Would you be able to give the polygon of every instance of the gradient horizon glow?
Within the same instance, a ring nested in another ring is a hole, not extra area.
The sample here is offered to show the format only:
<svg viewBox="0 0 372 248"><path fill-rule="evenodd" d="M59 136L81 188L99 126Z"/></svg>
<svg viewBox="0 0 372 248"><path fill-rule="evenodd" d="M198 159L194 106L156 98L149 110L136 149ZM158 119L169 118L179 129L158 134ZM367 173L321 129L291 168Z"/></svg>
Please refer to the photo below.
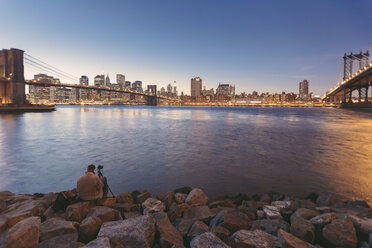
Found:
<svg viewBox="0 0 372 248"><path fill-rule="evenodd" d="M97 1L0 0L1 19L0 26L0 48L18 48L39 59L77 77L87 75L92 85L94 76L103 72L109 75L112 83L116 82L116 74L124 74L129 81L142 80L144 85L157 84L159 89L176 80L178 92L190 93L190 79L199 75L207 87L216 89L219 82L235 84L238 93L243 92L250 93L254 90L261 92L279 93L283 91L298 93L298 83L306 78L309 82L309 91L321 96L343 76L343 53L372 51L372 1L365 0L281 1L225 1L219 0L185 1ZM40 72L25 65L25 75L27 79Z"/></svg>

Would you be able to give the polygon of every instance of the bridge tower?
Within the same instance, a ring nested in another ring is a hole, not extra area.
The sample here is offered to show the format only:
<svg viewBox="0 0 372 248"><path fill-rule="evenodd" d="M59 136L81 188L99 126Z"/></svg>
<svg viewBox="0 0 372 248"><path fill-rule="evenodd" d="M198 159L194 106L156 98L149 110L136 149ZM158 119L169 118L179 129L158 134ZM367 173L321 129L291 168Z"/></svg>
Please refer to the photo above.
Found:
<svg viewBox="0 0 372 248"><path fill-rule="evenodd" d="M149 94L152 96L147 96L147 105L152 105L156 106L157 104L157 86L155 85L148 85L147 87L148 91L148 95Z"/></svg>
<svg viewBox="0 0 372 248"><path fill-rule="evenodd" d="M359 69L361 69L368 65L369 63L369 52L368 49L366 53L359 52L361 53L357 54L350 53L350 55L348 55L345 53L343 58L344 60L344 75L343 79L347 78L348 76L352 75L353 63L354 60L358 60L359 62Z"/></svg>
<svg viewBox="0 0 372 248"><path fill-rule="evenodd" d="M23 57L24 51L17 49L12 48L10 49L4 49L0 51L0 105L22 105L26 103L25 92L24 67L23 61Z"/></svg>

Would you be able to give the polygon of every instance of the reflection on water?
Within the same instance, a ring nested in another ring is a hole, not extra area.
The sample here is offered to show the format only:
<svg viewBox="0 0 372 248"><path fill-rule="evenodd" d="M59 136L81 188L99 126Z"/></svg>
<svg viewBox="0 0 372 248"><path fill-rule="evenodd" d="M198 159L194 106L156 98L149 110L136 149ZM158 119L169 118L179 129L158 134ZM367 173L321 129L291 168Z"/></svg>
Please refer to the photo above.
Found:
<svg viewBox="0 0 372 248"><path fill-rule="evenodd" d="M87 165L92 163L105 165L104 174L108 176L111 188L117 193L127 190L148 189L153 193L186 185L202 187L210 195L244 192L251 194L272 191L278 191L293 195L303 195L312 191L323 192L332 192L346 198L363 198L372 197L372 112L319 108L186 107L106 106L62 106L56 112L46 113L4 114L0 115L0 190L9 190L19 193L26 193L59 191L75 187L77 178L83 173Z"/></svg>

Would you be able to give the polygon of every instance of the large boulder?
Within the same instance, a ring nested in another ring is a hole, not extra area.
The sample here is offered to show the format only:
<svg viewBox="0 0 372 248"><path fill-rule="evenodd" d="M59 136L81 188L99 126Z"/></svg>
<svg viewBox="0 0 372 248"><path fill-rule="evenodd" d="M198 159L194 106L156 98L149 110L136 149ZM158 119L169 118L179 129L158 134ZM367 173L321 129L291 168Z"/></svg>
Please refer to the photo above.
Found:
<svg viewBox="0 0 372 248"><path fill-rule="evenodd" d="M169 209L169 208L174 201L174 195L172 191L164 191L162 192L157 195L157 199L158 199L165 204L166 208Z"/></svg>
<svg viewBox="0 0 372 248"><path fill-rule="evenodd" d="M318 229L321 229L326 225L332 222L332 220L336 219L337 217L338 216L334 213L326 213L319 215L312 218L308 221L312 224Z"/></svg>
<svg viewBox="0 0 372 248"><path fill-rule="evenodd" d="M104 198L96 200L96 205L99 206L105 206L110 207L114 205L115 203L116 205L116 198L114 197L106 197L108 198Z"/></svg>
<svg viewBox="0 0 372 248"><path fill-rule="evenodd" d="M39 240L40 229L41 221L40 217L33 216L35 217L29 217L24 219L20 221L11 228L9 230L6 235L6 248L33 248L38 244Z"/></svg>
<svg viewBox="0 0 372 248"><path fill-rule="evenodd" d="M200 221L195 221L191 226L188 232L187 237L188 240L192 240L195 237L203 233L208 232L209 232L209 227L204 223Z"/></svg>
<svg viewBox="0 0 372 248"><path fill-rule="evenodd" d="M119 211L113 209L105 206L98 206L91 208L87 216L88 217L98 217L103 222L105 222L117 220L121 220L122 218L122 217Z"/></svg>
<svg viewBox="0 0 372 248"><path fill-rule="evenodd" d="M236 232L231 236L229 241L231 246L234 247L245 247L266 248L279 247L278 238L261 230L256 230L252 231L246 230L241 230Z"/></svg>
<svg viewBox="0 0 372 248"><path fill-rule="evenodd" d="M320 213L314 210L304 208L300 208L295 211L295 213L291 216L290 221L291 219L291 223L294 222L295 219L302 218L306 220L308 220L314 217L319 215Z"/></svg>
<svg viewBox="0 0 372 248"><path fill-rule="evenodd" d="M282 219L283 217L281 215L280 211L280 207L276 206L267 205L263 206L263 210L267 219Z"/></svg>
<svg viewBox="0 0 372 248"><path fill-rule="evenodd" d="M153 215L156 221L156 229L159 235L159 243L161 247L170 247L173 245L183 246L183 238L181 234L170 222L166 213L155 213Z"/></svg>
<svg viewBox="0 0 372 248"><path fill-rule="evenodd" d="M201 189L195 188L190 192L185 200L185 202L191 205L197 206L201 206L206 205L208 201L208 197L206 195Z"/></svg>
<svg viewBox="0 0 372 248"><path fill-rule="evenodd" d="M96 239L88 243L87 245L83 246L83 248L111 248L110 241L108 238L99 238L97 239Z"/></svg>
<svg viewBox="0 0 372 248"><path fill-rule="evenodd" d="M287 248L314 248L316 247L306 242L283 230L279 230L278 234L278 238L280 246L280 247Z"/></svg>
<svg viewBox="0 0 372 248"><path fill-rule="evenodd" d="M305 218L296 218L291 222L290 233L301 239L310 243L314 244L315 240L315 228L313 224L309 221L304 219Z"/></svg>
<svg viewBox="0 0 372 248"><path fill-rule="evenodd" d="M284 220L278 219L264 219L260 220L257 220L249 222L250 227L251 225L251 230L254 230L259 229L264 231L272 235L274 235L276 236L279 229L282 229L288 232L290 231L290 225L286 222Z"/></svg>
<svg viewBox="0 0 372 248"><path fill-rule="evenodd" d="M118 248L124 247L127 248L137 247L150 248L152 247L155 237L156 230L155 225L155 218L151 215L146 215L135 218L103 223L100 230L98 234L98 238L109 238L111 246Z"/></svg>
<svg viewBox="0 0 372 248"><path fill-rule="evenodd" d="M177 192L174 196L176 203L180 204L185 202L185 200L187 196L187 194L178 193Z"/></svg>
<svg viewBox="0 0 372 248"><path fill-rule="evenodd" d="M358 217L354 215L349 215L348 218L349 219L352 221L356 230L359 235L367 237L370 234L372 234L372 219L370 218L362 217Z"/></svg>
<svg viewBox="0 0 372 248"><path fill-rule="evenodd" d="M7 227L11 227L20 221L29 217L34 216L41 216L46 209L45 203L39 200L34 199L34 197L30 196L25 196L19 195L21 196L12 196L15 199L9 200L9 204L7 203L6 209L2 211L0 215L0 219L6 219L6 223Z"/></svg>
<svg viewBox="0 0 372 248"><path fill-rule="evenodd" d="M134 201L132 195L129 191L125 192L124 192L120 194L120 195L116 197L116 202L118 203L122 203L133 204Z"/></svg>
<svg viewBox="0 0 372 248"><path fill-rule="evenodd" d="M37 247L38 248L51 248L49 247L56 248L73 248L82 247L84 244L78 242L78 234L76 233L70 233L68 234L67 234L56 236L41 242Z"/></svg>
<svg viewBox="0 0 372 248"><path fill-rule="evenodd" d="M187 195L188 194L191 192L192 188L187 186L185 187L178 188L173 191L174 194L178 193L182 193Z"/></svg>
<svg viewBox="0 0 372 248"><path fill-rule="evenodd" d="M217 226L221 226L227 229L232 233L242 229L249 229L250 225L249 224L250 220L247 215L246 215L237 209L224 209L215 216L210 222L210 227Z"/></svg>
<svg viewBox="0 0 372 248"><path fill-rule="evenodd" d="M353 225L352 221L351 221L347 219L335 219L329 224L324 227L322 233L324 238L326 242L332 246L341 247L352 248L357 247L358 241L356 234L356 231Z"/></svg>
<svg viewBox="0 0 372 248"><path fill-rule="evenodd" d="M73 204L69 205L66 209L66 211L67 219L73 221L81 222L86 216L89 212L91 207L95 206L94 205L94 203L89 201L83 201L85 202L80 202Z"/></svg>
<svg viewBox="0 0 372 248"><path fill-rule="evenodd" d="M190 247L193 248L232 248L226 244L211 232L206 232L196 237L190 242Z"/></svg>
<svg viewBox="0 0 372 248"><path fill-rule="evenodd" d="M227 242L229 237L230 237L231 232L227 229L221 226L217 226L215 225L213 226L212 226L210 231L214 234L219 238L225 242Z"/></svg>
<svg viewBox="0 0 372 248"><path fill-rule="evenodd" d="M207 222L213 218L215 216L211 210L206 206L194 206L190 208L189 208L185 211L183 215L185 219L201 220L202 221Z"/></svg>
<svg viewBox="0 0 372 248"><path fill-rule="evenodd" d="M81 223L79 227L79 236L80 240L86 243L94 239L95 239L102 224L102 220L100 218L93 216L92 217L88 217L84 219Z"/></svg>
<svg viewBox="0 0 372 248"><path fill-rule="evenodd" d="M41 224L40 231L40 240L41 242L45 240L49 239L53 237L62 235L66 234L75 233L77 234L78 232L76 228L79 224L76 222L67 221L61 218L57 218L52 218L47 220Z"/></svg>
<svg viewBox="0 0 372 248"><path fill-rule="evenodd" d="M163 212L166 208L165 204L161 201L154 198L148 198L142 203L143 213L144 214L155 213L159 212Z"/></svg>
<svg viewBox="0 0 372 248"><path fill-rule="evenodd" d="M192 219L187 219L181 218L174 221L173 224L176 228L181 234L181 235L186 236L191 226L194 222L194 220Z"/></svg>

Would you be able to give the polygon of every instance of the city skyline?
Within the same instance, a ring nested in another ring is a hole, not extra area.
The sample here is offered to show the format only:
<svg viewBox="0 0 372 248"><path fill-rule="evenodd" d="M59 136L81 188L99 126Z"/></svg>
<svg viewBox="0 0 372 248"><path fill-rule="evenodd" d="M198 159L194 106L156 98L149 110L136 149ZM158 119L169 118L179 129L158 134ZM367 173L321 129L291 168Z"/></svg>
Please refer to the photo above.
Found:
<svg viewBox="0 0 372 248"><path fill-rule="evenodd" d="M197 2L175 3L167 1L156 3L126 3L112 2L104 4L92 1L88 9L83 2L65 1L61 3L16 1L0 0L0 7L15 11L4 11L4 21L0 25L4 33L0 38L2 48L17 47L42 60L76 76L87 75L92 83L95 75L103 71L111 76L111 81L115 81L115 74L124 74L127 80L133 82L139 80L145 85L165 86L173 81L177 81L177 91L190 94L190 78L200 76L207 88L214 88L219 83L231 83L236 85L237 93L257 91L262 92L297 92L298 82L307 79L311 84L311 91L318 95L322 95L342 77L342 57L344 53L372 50L371 41L372 35L367 32L371 17L368 13L372 3L367 1L339 1L337 5L330 1L314 1L307 3L266 1L262 3L249 3L241 1L230 3L205 1L201 3ZM26 67L26 78L43 71L36 71ZM17 19L17 23L8 24L7 20ZM62 9L70 9L69 13L60 13ZM94 18L98 13L102 13L102 18Z"/></svg>

